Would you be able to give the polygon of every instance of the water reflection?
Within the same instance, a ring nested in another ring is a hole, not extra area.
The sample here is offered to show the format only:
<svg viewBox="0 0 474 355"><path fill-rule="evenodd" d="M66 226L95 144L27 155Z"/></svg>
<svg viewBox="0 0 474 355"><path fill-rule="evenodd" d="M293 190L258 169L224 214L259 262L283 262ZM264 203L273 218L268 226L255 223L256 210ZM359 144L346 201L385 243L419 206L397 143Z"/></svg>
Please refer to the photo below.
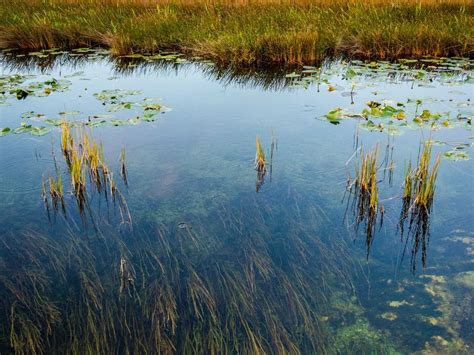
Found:
<svg viewBox="0 0 474 355"><path fill-rule="evenodd" d="M441 83L466 91L466 72L442 82L440 72L421 74L389 64L329 64L323 68L307 67L304 73L270 73L262 80L259 69L228 70L208 62L160 61L150 63L126 58L112 59L105 54L58 54L56 62L50 62L41 70L54 73L85 69L81 75L67 73L68 85L51 96L44 94L62 81L38 81L28 99L19 101L12 94L4 100L5 124L16 127L18 118L51 124L51 136L57 131L57 111L84 111L69 122L91 126L104 110L124 108L110 117L116 123L93 128L119 164L91 169L86 162L86 190L71 183L72 153L61 150L53 169L51 161L26 159L35 152L49 156L49 137L11 132L1 143L6 153L0 156L2 192L0 240L0 352L213 353L264 352L275 353L354 353L390 353L392 339L402 351L420 351L433 335L447 336L436 326L424 320L434 316L437 293L429 294L406 269L394 271L399 247L425 264L428 252L435 262L425 272L444 274L443 264L468 269L467 257L443 259L438 245L450 228L470 228L469 208L472 198L462 190L471 162L451 171L451 166L443 167L444 180L434 202L443 207L454 201L464 208L461 214L448 209L442 214L414 214L413 200L403 200L400 191L403 177L394 162L402 162L418 149L419 131L445 118L433 117L421 124L414 121L424 110L462 112L463 118L470 108L461 94L447 94ZM345 181L344 163L350 155L360 163L348 198L346 219L364 238L348 249L337 225L345 212L339 201ZM162 104L148 99L159 94L176 109L163 120L145 115L145 108ZM61 217L48 226L37 198L41 191L24 187L38 187L43 173L50 211ZM254 171L250 165L256 133L262 135L265 169ZM132 219L111 199L119 184L133 214L134 230L128 228ZM439 137L468 135L452 113L448 129L436 133ZM123 125L131 113L126 106L139 108L140 116L156 122L148 125ZM374 165L359 162L373 150L362 153L361 145L371 148L379 146ZM3 57L4 71L36 70L35 64L13 67ZM286 146L276 155L277 142L266 135L274 129ZM262 88L293 88L280 92L247 90L247 83ZM354 291L371 294L363 309ZM407 327L414 322L418 331L415 345ZM360 278L358 261L371 256ZM425 101L426 85L439 85ZM59 179L66 187L63 213ZM406 276L402 291L393 274ZM385 143L386 134L402 134L395 147L393 135ZM403 130L389 130L391 121L404 126ZM348 105L351 97L351 112L333 108ZM135 91L138 100L121 99ZM337 115L331 120L324 114L331 109ZM83 210L88 223L81 223L79 210ZM20 180L12 171L26 169ZM353 148L350 139L355 125L357 129ZM392 117L392 108L406 113ZM353 110L368 110L367 118ZM272 183L274 157L278 161ZM389 93L380 93L380 81ZM78 158L87 144L80 143ZM353 78L349 66L359 71ZM403 229L401 241L395 228Z"/></svg>
<svg viewBox="0 0 474 355"><path fill-rule="evenodd" d="M250 87L256 87L268 90L280 90L291 84L291 80L285 77L285 73L292 68L270 67L237 67L225 66L201 60L191 61L187 63L177 63L173 61L161 60L150 62L137 59L114 57L99 53L94 55L61 53L57 55L42 57L26 55L0 55L0 64L8 70L22 72L36 70L45 73L52 70L59 70L63 67L74 70L78 70L88 63L95 63L112 64L116 75L124 76L153 74L159 71L164 74L173 74L200 71L211 80L215 80L225 85L235 84Z"/></svg>

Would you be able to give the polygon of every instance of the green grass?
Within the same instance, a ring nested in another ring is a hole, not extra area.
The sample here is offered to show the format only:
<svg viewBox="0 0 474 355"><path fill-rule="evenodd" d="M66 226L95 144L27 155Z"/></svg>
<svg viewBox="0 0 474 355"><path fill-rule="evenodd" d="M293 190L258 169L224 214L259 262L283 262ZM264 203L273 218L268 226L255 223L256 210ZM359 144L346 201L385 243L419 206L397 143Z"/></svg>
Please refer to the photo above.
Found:
<svg viewBox="0 0 474 355"><path fill-rule="evenodd" d="M14 2L7 0L0 0L0 47L33 50L58 47L67 49L76 47L101 46L110 48L113 54L148 53L166 50L176 50L191 55L198 55L218 61L235 64L290 64L315 62L329 56L347 56L360 58L389 59L404 57L441 56L474 56L474 6L466 1L393 1L377 0L370 3L359 1L345 2L320 0L316 2L305 0L275 2L262 0L245 1L199 1L195 3L135 0L121 1L104 0L100 2L66 0L34 1L19 0Z"/></svg>

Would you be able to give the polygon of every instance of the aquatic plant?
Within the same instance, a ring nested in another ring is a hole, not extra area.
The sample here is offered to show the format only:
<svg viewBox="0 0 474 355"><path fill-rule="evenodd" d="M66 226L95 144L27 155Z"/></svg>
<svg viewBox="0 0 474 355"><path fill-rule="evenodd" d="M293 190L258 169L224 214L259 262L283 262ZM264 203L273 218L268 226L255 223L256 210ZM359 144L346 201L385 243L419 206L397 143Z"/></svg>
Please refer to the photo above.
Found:
<svg viewBox="0 0 474 355"><path fill-rule="evenodd" d="M418 166L415 172L414 186L413 187L416 194L414 199L414 203L428 211L430 210L435 190L435 183L437 176L439 166L441 161L439 154L435 159L435 161L430 170L430 163L432 151L432 144L429 142L425 142L423 151L422 151L418 162Z"/></svg>
<svg viewBox="0 0 474 355"><path fill-rule="evenodd" d="M423 145L418 157L417 165L415 169L411 169L411 163L406 167L403 188L403 202L399 225L402 238L404 237L404 225L409 216L409 226L406 237L406 241L403 255L405 254L407 242L412 241L411 258L412 272L416 272L416 259L418 252L421 246L422 252L421 258L423 268L426 264L426 249L429 236L429 230L430 218L435 190L435 186L439 167L441 161L439 153L435 158L434 163L430 165L432 153L432 140L427 140Z"/></svg>
<svg viewBox="0 0 474 355"><path fill-rule="evenodd" d="M350 194L348 201L348 207L352 198L352 208L355 219L356 232L358 230L360 223L365 222L365 232L367 251L367 258L368 258L373 240L379 207L378 189L377 182L377 163L379 152L378 144L375 149L365 154L363 146L360 147L360 161L356 161L355 172L355 176L353 179L349 178L347 189ZM384 210L382 206L381 211L381 218L383 218Z"/></svg>
<svg viewBox="0 0 474 355"><path fill-rule="evenodd" d="M60 202L64 211L65 206L64 203L64 193L63 189L62 178L60 174L58 174L56 181L51 175L49 178L49 190L53 205L54 208L57 212L58 208Z"/></svg>
<svg viewBox="0 0 474 355"><path fill-rule="evenodd" d="M76 200L80 214L84 222L86 221L85 215L85 211L88 206L88 200L87 192L88 186L93 186L100 195L103 191L106 201L110 193L114 202L118 202L118 205L122 223L131 224L131 215L124 197L120 192L113 178L113 174L110 170L105 162L102 144L97 142L92 135L92 128L87 129L82 126L80 126L73 131L70 123L63 119L60 124L61 130L61 149L68 169L72 190ZM61 175L58 172L58 167L56 166L56 170L58 174L58 180L56 181L52 178L49 179L50 185L50 193L55 211L57 210L57 202L61 201L63 212L65 213ZM125 152L122 148L121 157L121 174L124 179L125 184L127 184L126 176L123 175L125 167ZM46 199L45 185L43 180L42 194L49 217L49 205ZM53 150L53 159L56 165L56 161ZM92 210L88 212L92 217Z"/></svg>
<svg viewBox="0 0 474 355"><path fill-rule="evenodd" d="M266 163L264 151L262 147L260 138L257 135L256 142L256 150L255 165L255 169L261 171L265 171L266 169Z"/></svg>
<svg viewBox="0 0 474 355"><path fill-rule="evenodd" d="M256 140L256 146L255 167L256 172L257 170L256 191L258 192L263 184L264 182L264 178L266 174L266 165L265 154L259 137L257 135Z"/></svg>
<svg viewBox="0 0 474 355"><path fill-rule="evenodd" d="M73 143L73 139L69 122L64 119L63 119L60 124L61 128L61 148L65 156L69 156L70 153L72 149Z"/></svg>

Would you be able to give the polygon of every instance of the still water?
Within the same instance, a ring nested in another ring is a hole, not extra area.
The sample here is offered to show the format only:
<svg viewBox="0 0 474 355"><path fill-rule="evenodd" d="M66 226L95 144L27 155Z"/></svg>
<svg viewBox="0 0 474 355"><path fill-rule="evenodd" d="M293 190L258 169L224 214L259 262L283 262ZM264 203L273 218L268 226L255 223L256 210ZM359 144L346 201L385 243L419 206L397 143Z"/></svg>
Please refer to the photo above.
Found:
<svg viewBox="0 0 474 355"><path fill-rule="evenodd" d="M103 53L76 53L21 55L4 54L0 63L0 250L0 353L42 353L407 353L472 353L474 344L474 178L472 117L473 61L457 58L441 62L395 63L326 63L322 68L304 67L284 72L226 71L206 61L188 62L172 55L166 60L112 61ZM415 235L417 219L410 228L410 214L401 222L405 173L409 162L414 166L425 141L432 142L431 167L439 153L440 162L431 211L422 222L425 232ZM84 200L79 201L71 182L71 169L60 143L65 119L76 141L85 135L102 145L108 181L99 189L86 171ZM378 210L374 226L367 228L367 217L360 217L353 190L356 168L363 154L377 149ZM61 176L64 197L55 209L48 179ZM254 170L257 136L265 154L266 174Z"/></svg>

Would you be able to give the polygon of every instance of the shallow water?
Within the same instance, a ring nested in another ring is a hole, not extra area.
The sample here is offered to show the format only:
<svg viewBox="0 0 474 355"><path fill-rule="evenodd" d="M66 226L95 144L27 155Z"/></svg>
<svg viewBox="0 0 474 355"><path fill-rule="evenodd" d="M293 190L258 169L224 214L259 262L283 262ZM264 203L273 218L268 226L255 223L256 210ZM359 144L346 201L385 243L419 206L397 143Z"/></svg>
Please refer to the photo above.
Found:
<svg viewBox="0 0 474 355"><path fill-rule="evenodd" d="M103 352L199 352L278 351L327 352L400 352L429 351L469 353L473 348L474 194L473 132L471 128L473 88L472 61L455 60L443 69L398 67L391 64L326 63L320 75L311 68L296 68L307 80L296 75L222 72L210 63L115 63L100 55L73 61L65 55L46 67L4 57L0 65L3 86L15 74L32 75L14 89L53 78L66 80L49 93L37 87L22 101L8 91L0 102L0 128L17 128L21 122L52 130L43 135L9 133L0 138L0 278L1 308L0 351L22 350L28 339L43 339L36 348L52 353L67 346L69 350ZM105 160L114 176L126 207L88 184L86 212L79 214L60 147L60 128L44 122L48 119L59 119L61 111L66 120L89 122L136 119L91 127L91 135L103 144ZM404 167L409 160L416 163L421 141L432 138L434 153L442 156L427 236L417 245L409 234L400 235ZM367 247L364 220L357 229L346 186L363 147L366 152L378 145L380 150L378 175L379 199L384 208L382 225L379 216L371 244ZM56 176L55 160L65 184L65 211L46 210L42 195L42 177ZM344 112L361 113L370 100L406 111L406 119L368 117L369 121ZM93 96L106 90L132 90L137 92L114 101L131 103L130 109L119 110L108 101ZM267 159L267 172L259 186L254 165L256 136L260 137ZM163 106L150 123L143 120L146 105L159 102ZM120 178L120 150L126 150L127 186ZM443 155L457 147L465 159L454 161ZM435 117L419 124L411 121L425 110ZM345 109L335 120L324 115L337 108ZM393 162L393 177L388 165Z"/></svg>

